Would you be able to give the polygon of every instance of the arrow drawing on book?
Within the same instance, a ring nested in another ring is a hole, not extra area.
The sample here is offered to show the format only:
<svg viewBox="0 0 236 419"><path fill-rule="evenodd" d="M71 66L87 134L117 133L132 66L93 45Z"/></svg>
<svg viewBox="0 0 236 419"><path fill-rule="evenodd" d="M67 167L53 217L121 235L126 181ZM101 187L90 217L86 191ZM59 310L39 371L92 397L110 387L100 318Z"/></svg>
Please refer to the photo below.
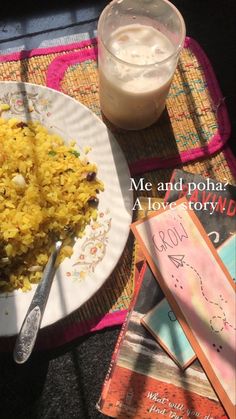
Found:
<svg viewBox="0 0 236 419"><path fill-rule="evenodd" d="M195 274L195 278L197 276L199 282L201 293L204 298L207 302L208 303L217 306L220 310L222 314L213 316L210 320L210 325L212 330L217 333L222 332L224 328L228 326L234 330L236 330L234 326L230 323L227 321L226 316L224 309L218 302L210 300L207 295L205 289L203 280L201 276L194 266L192 266L184 260L185 256L186 255L167 255L170 260L174 265L177 268L181 267L184 268L186 267L191 269ZM223 301L227 304L225 300L222 295L220 295L221 301ZM219 320L222 322L221 327L217 326ZM173 274L172 277L174 277Z"/></svg>
<svg viewBox="0 0 236 419"><path fill-rule="evenodd" d="M179 268L181 265L181 267L185 266L183 264L184 255L168 255L169 258L176 267Z"/></svg>

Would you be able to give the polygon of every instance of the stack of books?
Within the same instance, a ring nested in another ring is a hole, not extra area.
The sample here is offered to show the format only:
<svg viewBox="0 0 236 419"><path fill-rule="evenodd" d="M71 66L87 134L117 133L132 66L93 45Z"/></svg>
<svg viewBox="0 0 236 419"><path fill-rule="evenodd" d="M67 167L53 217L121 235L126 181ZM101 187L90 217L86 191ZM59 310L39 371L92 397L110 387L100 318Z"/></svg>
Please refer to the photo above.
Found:
<svg viewBox="0 0 236 419"><path fill-rule="evenodd" d="M168 204L168 209L152 211L158 205L150 205L150 200L143 198L140 202L140 207L147 216L131 226L136 238L135 249L135 291L129 312L121 330L97 406L102 413L110 417L146 419L167 417L178 419L195 417L204 419L235 418L235 313L236 229L236 187L179 170L174 170L164 202Z"/></svg>

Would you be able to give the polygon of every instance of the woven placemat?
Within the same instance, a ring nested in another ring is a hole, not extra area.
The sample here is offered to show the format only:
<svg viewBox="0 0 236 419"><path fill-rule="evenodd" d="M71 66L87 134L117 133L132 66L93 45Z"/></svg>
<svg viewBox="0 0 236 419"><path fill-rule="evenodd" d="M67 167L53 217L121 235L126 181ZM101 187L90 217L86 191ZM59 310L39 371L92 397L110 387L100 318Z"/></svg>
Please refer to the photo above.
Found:
<svg viewBox="0 0 236 419"><path fill-rule="evenodd" d="M226 107L213 71L208 59L196 41L187 38L168 98L166 110L158 123L145 130L130 132L119 130L105 121L113 132L122 149L129 164L132 176L139 179L140 175L153 184L153 190L142 195L158 196L155 185L160 182L169 182L173 168L177 167L193 173L197 173L234 184L236 177L236 166L234 156L226 145L230 132L230 127ZM12 54L0 57L0 80L22 81L45 85L62 91L80 101L101 117L98 94L97 53L96 40L92 39L75 44ZM100 330L105 327L122 323L126 315L133 292L134 285L132 268L133 250L133 238L131 234L117 267L101 289L82 307L64 319L49 327L41 330L38 341L38 346L44 348L59 345L92 331ZM11 347L13 339L4 340L0 339L1 347Z"/></svg>

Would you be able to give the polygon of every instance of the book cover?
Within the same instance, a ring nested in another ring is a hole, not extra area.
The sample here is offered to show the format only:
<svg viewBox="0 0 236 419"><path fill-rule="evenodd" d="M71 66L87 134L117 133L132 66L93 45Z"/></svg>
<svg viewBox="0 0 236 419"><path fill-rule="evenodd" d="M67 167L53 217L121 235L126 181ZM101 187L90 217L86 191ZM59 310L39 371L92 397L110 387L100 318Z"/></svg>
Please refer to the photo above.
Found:
<svg viewBox="0 0 236 419"><path fill-rule="evenodd" d="M189 173L180 169L177 169L173 171L168 190L165 197L165 202L171 203L182 197L186 197L190 206L194 211L199 219L212 242L217 249L220 246L230 237L236 233L236 186L231 185L227 182L221 182L195 174ZM231 255L235 259L235 253Z"/></svg>
<svg viewBox="0 0 236 419"><path fill-rule="evenodd" d="M180 197L184 196L190 199L190 204L195 206L195 212L202 223L223 262L227 268L234 281L236 276L236 236L235 232L236 228L236 222L234 213L236 193L236 187L223 183L204 178L199 175L195 175L179 170L175 170L172 175L168 191L165 198L166 203L173 202ZM193 359L192 349L167 300L165 298L159 303L152 310L143 317L142 322L174 360L183 368L189 365ZM173 332L175 335L175 343L172 338ZM221 208L223 203L227 211ZM222 222L219 217L223 217ZM216 216L216 220L212 219ZM163 326L166 322L166 327Z"/></svg>
<svg viewBox="0 0 236 419"><path fill-rule="evenodd" d="M217 248L218 253L233 279L236 283L236 234L232 234L220 247Z"/></svg>
<svg viewBox="0 0 236 419"><path fill-rule="evenodd" d="M185 334L179 322L169 304L166 298L163 298L161 302L159 303L141 319L141 323L150 332L160 345L169 355L176 362L179 367L185 369L196 359L196 355Z"/></svg>
<svg viewBox="0 0 236 419"><path fill-rule="evenodd" d="M158 342L176 362L181 368L185 368L190 365L192 361L196 358L196 356L184 332L166 298L162 298L164 299L159 303L141 319L142 324L145 326ZM220 246L217 249L218 254L229 272L234 281L236 281L236 256L235 258L236 250L236 234L233 234Z"/></svg>

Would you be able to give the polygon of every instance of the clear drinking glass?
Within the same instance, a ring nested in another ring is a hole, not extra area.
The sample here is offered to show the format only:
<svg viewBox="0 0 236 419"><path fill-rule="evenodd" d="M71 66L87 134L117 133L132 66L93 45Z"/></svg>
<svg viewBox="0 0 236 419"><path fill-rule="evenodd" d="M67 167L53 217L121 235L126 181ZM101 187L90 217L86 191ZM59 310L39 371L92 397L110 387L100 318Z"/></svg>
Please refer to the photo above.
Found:
<svg viewBox="0 0 236 419"><path fill-rule="evenodd" d="M98 26L98 53L99 75L99 90L101 110L107 119L120 128L131 130L141 129L149 126L157 121L164 109L167 96L185 37L185 24L182 16L173 4L166 0L113 0L104 9L99 19Z"/></svg>

